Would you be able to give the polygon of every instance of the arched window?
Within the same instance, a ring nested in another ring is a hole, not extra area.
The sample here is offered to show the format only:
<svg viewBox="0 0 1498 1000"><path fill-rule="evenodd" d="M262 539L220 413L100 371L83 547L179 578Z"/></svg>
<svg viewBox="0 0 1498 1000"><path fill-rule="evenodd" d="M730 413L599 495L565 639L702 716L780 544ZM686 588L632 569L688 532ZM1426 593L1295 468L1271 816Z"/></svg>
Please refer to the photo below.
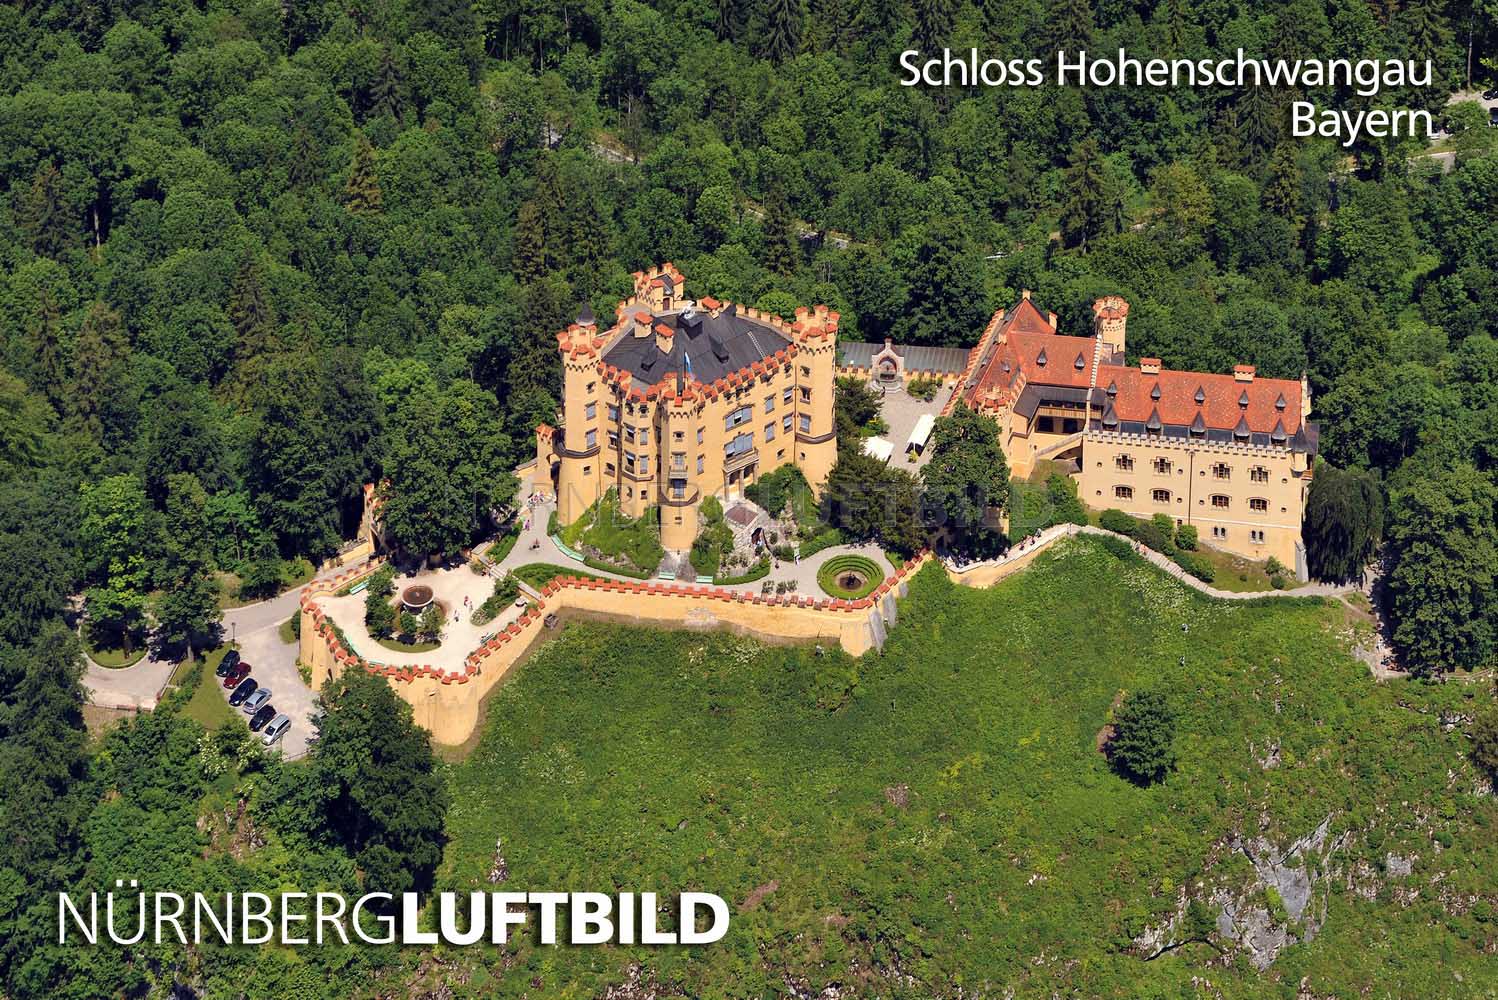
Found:
<svg viewBox="0 0 1498 1000"><path fill-rule="evenodd" d="M1219 494L1215 494L1211 496L1211 504L1214 508L1223 509L1227 509L1230 505L1230 500L1228 496Z"/></svg>
<svg viewBox="0 0 1498 1000"><path fill-rule="evenodd" d="M1115 498L1123 500L1132 500L1134 493L1132 486L1120 485L1114 486L1114 494Z"/></svg>
<svg viewBox="0 0 1498 1000"><path fill-rule="evenodd" d="M1152 490L1152 499L1157 503L1168 504L1171 500L1171 492L1167 489L1157 489Z"/></svg>

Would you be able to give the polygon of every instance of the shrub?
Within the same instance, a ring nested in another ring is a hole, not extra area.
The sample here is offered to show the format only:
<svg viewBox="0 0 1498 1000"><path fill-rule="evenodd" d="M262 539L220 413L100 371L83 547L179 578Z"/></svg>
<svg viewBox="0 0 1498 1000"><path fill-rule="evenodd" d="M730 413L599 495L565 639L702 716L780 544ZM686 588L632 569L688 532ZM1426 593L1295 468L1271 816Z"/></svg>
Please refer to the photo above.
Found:
<svg viewBox="0 0 1498 1000"><path fill-rule="evenodd" d="M1494 778L1498 778L1498 706L1490 706L1477 715L1469 732L1472 745L1471 756L1472 762Z"/></svg>
<svg viewBox="0 0 1498 1000"><path fill-rule="evenodd" d="M843 543L843 536L839 529L833 528L825 531L800 545L799 558L804 559L826 548Z"/></svg>
<svg viewBox="0 0 1498 1000"><path fill-rule="evenodd" d="M1174 555L1175 548L1171 539L1171 532L1163 531L1155 520L1136 522L1136 527L1133 533L1135 539L1150 548L1163 554Z"/></svg>
<svg viewBox="0 0 1498 1000"><path fill-rule="evenodd" d="M1110 508L1101 512L1099 516L1100 526L1106 530L1129 536L1133 536L1139 524L1136 519L1120 510Z"/></svg>
<svg viewBox="0 0 1498 1000"><path fill-rule="evenodd" d="M1190 551L1194 551L1198 548L1199 542L1198 530L1196 525L1180 525L1176 532L1175 542L1178 548Z"/></svg>
<svg viewBox="0 0 1498 1000"><path fill-rule="evenodd" d="M1272 577L1285 575L1287 571L1286 567L1275 557L1271 556L1266 562L1265 567L1266 574Z"/></svg>
<svg viewBox="0 0 1498 1000"><path fill-rule="evenodd" d="M1270 584L1273 589L1278 590L1286 589L1287 585L1287 581L1284 576L1277 574L1270 577Z"/></svg>
<svg viewBox="0 0 1498 1000"><path fill-rule="evenodd" d="M547 531L548 535L557 535L560 530L560 526L557 512L554 508L550 513L548 520Z"/></svg>
<svg viewBox="0 0 1498 1000"><path fill-rule="evenodd" d="M941 385L940 380L917 375L908 381L905 388L908 394L915 398L928 402L934 399Z"/></svg>
<svg viewBox="0 0 1498 1000"><path fill-rule="evenodd" d="M1087 510L1078 498L1077 483L1068 476L1054 473L1047 478L1047 495L1052 510L1045 526L1069 523L1084 525L1088 523Z"/></svg>
<svg viewBox="0 0 1498 1000"><path fill-rule="evenodd" d="M493 592L471 615L470 620L473 625L480 626L492 621L501 611L518 597L520 592L518 581L513 574L506 574L495 582Z"/></svg>
<svg viewBox="0 0 1498 1000"><path fill-rule="evenodd" d="M1106 535L1099 539L1104 549L1114 556L1125 560L1138 558L1131 543L1124 539L1111 535Z"/></svg>
<svg viewBox="0 0 1498 1000"><path fill-rule="evenodd" d="M373 636L387 636L397 627L397 611L389 599L389 595L372 587L366 591L365 604L365 624Z"/></svg>
<svg viewBox="0 0 1498 1000"><path fill-rule="evenodd" d="M1215 579L1215 569L1205 557L1190 552L1178 552L1173 556L1174 560L1180 567L1193 576L1207 583L1212 583Z"/></svg>

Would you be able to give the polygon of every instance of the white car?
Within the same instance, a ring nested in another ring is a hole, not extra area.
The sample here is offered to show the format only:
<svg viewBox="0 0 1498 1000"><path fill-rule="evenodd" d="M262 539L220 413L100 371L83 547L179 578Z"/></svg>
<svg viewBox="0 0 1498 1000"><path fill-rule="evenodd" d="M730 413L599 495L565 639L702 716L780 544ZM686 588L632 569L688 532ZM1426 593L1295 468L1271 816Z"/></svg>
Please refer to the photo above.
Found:
<svg viewBox="0 0 1498 1000"><path fill-rule="evenodd" d="M266 747L271 746L281 738L289 727L292 721L288 715L281 713L276 716L266 727L261 740Z"/></svg>
<svg viewBox="0 0 1498 1000"><path fill-rule="evenodd" d="M272 696L272 691L267 687L260 687L247 698L241 706L242 711L246 714L253 717L256 712L268 702Z"/></svg>

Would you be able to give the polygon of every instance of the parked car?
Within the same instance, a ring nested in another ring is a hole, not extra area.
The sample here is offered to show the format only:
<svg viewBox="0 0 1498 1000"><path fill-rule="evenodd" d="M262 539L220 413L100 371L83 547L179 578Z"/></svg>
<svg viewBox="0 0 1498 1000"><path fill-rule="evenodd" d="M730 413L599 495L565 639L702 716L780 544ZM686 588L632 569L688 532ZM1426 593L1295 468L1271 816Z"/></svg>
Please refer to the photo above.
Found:
<svg viewBox="0 0 1498 1000"><path fill-rule="evenodd" d="M1482 97L1486 100L1491 100L1498 99L1498 87L1495 87L1483 92Z"/></svg>
<svg viewBox="0 0 1498 1000"><path fill-rule="evenodd" d="M215 670L216 675L220 677L225 677L240 664L241 660L240 653L236 650L229 650L221 660Z"/></svg>
<svg viewBox="0 0 1498 1000"><path fill-rule="evenodd" d="M514 603L514 607L523 609L529 606L529 599L523 595L515 599Z"/></svg>
<svg viewBox="0 0 1498 1000"><path fill-rule="evenodd" d="M250 678L244 678L228 698L230 706L239 707L258 687L258 683Z"/></svg>
<svg viewBox="0 0 1498 1000"><path fill-rule="evenodd" d="M250 718L248 724L251 732L258 732L277 715L278 711L274 705L268 703L261 706Z"/></svg>
<svg viewBox="0 0 1498 1000"><path fill-rule="evenodd" d="M224 689L234 689L249 676L251 665L241 661L228 673L224 675L223 685Z"/></svg>
<svg viewBox="0 0 1498 1000"><path fill-rule="evenodd" d="M265 746L270 746L279 740L285 733L291 723L290 717L283 713L278 715L266 726L261 740Z"/></svg>
<svg viewBox="0 0 1498 1000"><path fill-rule="evenodd" d="M271 688L260 686L245 700L242 709L245 713L252 716L269 701L272 695Z"/></svg>

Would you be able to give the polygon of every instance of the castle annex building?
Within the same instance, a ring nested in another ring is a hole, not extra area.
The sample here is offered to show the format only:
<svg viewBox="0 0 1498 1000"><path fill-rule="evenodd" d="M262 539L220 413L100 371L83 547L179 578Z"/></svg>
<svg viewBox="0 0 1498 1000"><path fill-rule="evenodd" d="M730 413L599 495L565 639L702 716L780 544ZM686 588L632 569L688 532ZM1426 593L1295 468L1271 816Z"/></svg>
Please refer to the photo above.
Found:
<svg viewBox="0 0 1498 1000"><path fill-rule="evenodd" d="M571 523L610 489L617 490L621 512L637 518L653 507L660 508L661 542L668 550L688 550L697 533L699 501L710 494L732 496L761 476L789 462L799 466L814 488L824 483L836 457L833 411L838 314L822 306L798 309L794 322L712 298L689 299L683 275L669 263L635 274L635 294L618 305L613 327L600 332L589 309L557 336L565 375L560 427L537 427L536 487L555 492L560 523Z"/></svg>
<svg viewBox="0 0 1498 1000"><path fill-rule="evenodd" d="M1259 378L1252 366L1238 365L1232 375L1168 370L1155 358L1142 358L1136 368L1125 364L1127 302L1115 295L1095 301L1093 336L1061 336L1055 314L1040 311L1026 291L1019 304L994 315L971 356L956 398L999 421L1004 450L1015 477L1028 477L1041 459L1069 463L1083 502L1096 509L1117 508L1143 519L1163 512L1180 524L1195 524L1204 543L1259 561L1274 556L1305 578L1301 525L1318 439L1318 426L1307 420L1312 403L1307 381Z"/></svg>

